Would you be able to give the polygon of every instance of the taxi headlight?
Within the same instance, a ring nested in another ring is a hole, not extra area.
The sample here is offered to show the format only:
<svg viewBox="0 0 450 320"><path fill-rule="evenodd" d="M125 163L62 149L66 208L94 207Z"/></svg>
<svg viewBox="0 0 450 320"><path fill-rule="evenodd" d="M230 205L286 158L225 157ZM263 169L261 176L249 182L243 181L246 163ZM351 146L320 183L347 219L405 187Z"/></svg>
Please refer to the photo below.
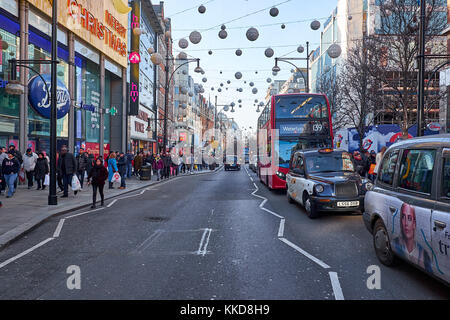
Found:
<svg viewBox="0 0 450 320"><path fill-rule="evenodd" d="M318 184L314 186L314 188L317 194L318 193L322 193L324 190L324 186L320 184Z"/></svg>
<svg viewBox="0 0 450 320"><path fill-rule="evenodd" d="M366 182L365 185L364 184L366 190L368 191L372 191L374 188L374 187L373 183L369 182Z"/></svg>

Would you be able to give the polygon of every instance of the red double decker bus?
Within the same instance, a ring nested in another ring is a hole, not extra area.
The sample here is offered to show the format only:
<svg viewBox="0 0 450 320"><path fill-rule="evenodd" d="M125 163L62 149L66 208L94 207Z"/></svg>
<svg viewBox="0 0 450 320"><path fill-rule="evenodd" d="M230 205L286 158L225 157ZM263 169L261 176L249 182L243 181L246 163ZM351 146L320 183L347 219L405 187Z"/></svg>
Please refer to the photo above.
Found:
<svg viewBox="0 0 450 320"><path fill-rule="evenodd" d="M333 143L332 123L330 106L327 97L323 94L317 94L298 93L294 94L289 94L275 95L271 97L270 101L263 110L258 120L258 136L257 140L258 148L258 175L261 181L271 189L286 189L286 175L289 169L289 164L292 150L303 149L326 148L331 148ZM268 139L263 142L262 139Z"/></svg>

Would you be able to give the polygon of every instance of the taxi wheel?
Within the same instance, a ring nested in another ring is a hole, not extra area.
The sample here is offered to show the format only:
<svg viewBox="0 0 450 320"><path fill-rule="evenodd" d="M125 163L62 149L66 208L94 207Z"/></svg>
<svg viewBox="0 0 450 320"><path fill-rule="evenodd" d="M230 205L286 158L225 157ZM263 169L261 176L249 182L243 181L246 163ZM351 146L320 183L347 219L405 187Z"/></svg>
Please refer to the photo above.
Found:
<svg viewBox="0 0 450 320"><path fill-rule="evenodd" d="M294 200L290 195L288 191L286 191L287 197L288 202L291 204L293 204L295 201Z"/></svg>
<svg viewBox="0 0 450 320"><path fill-rule="evenodd" d="M373 234L373 242L376 254L381 263L387 266L394 266L398 261L390 245L388 234L383 222L381 219L378 219L375 224Z"/></svg>
<svg viewBox="0 0 450 320"><path fill-rule="evenodd" d="M314 204L311 201L309 195L305 195L304 205L307 215L310 219L314 219L318 217L319 215L319 214L316 209Z"/></svg>

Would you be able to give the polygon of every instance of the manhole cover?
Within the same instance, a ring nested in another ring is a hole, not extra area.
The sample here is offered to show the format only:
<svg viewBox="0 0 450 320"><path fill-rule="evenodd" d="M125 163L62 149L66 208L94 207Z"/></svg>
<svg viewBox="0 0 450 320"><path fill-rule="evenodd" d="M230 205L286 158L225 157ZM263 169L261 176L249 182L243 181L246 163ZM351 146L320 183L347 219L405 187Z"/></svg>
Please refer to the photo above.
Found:
<svg viewBox="0 0 450 320"><path fill-rule="evenodd" d="M151 222L162 222L168 220L168 218L162 217L146 217L145 220Z"/></svg>

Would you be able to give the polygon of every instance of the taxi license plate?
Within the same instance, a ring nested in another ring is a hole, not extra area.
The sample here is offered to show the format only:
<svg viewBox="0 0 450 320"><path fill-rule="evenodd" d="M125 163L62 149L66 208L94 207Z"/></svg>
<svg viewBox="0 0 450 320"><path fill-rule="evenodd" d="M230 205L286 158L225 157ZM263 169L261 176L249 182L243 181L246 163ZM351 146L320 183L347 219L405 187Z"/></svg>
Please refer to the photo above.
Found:
<svg viewBox="0 0 450 320"><path fill-rule="evenodd" d="M347 201L345 202L337 202L337 206L340 207L355 207L359 206L359 201Z"/></svg>

